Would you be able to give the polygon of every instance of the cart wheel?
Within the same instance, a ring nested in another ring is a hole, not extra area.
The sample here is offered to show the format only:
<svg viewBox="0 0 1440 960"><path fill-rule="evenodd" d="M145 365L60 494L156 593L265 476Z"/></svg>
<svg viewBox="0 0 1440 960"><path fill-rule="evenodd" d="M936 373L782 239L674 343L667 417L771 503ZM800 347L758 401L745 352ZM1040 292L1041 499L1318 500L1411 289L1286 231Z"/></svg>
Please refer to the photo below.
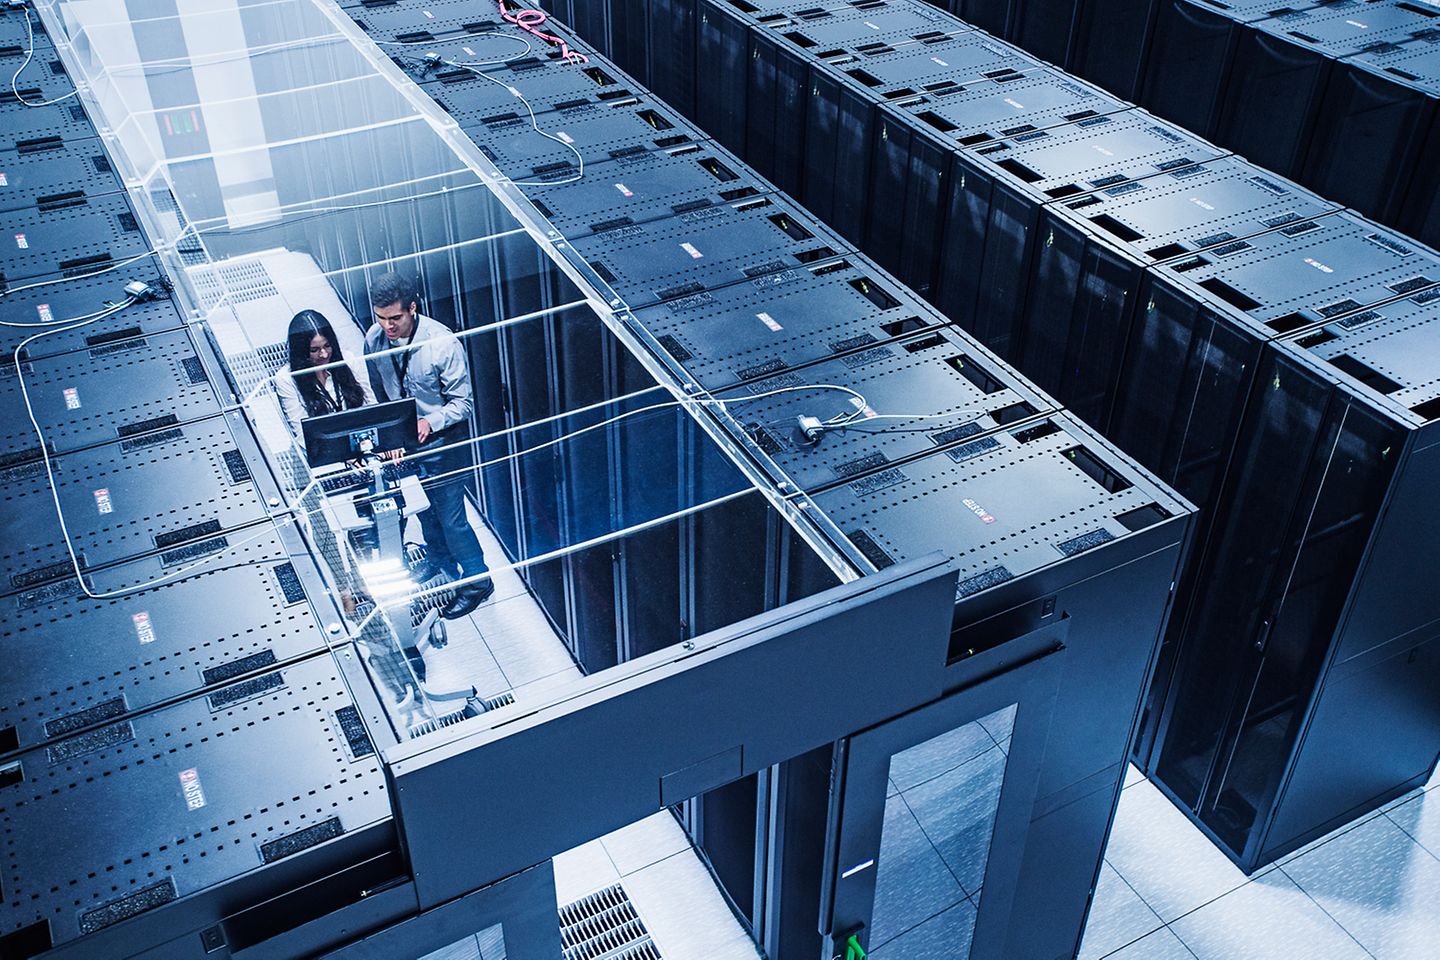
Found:
<svg viewBox="0 0 1440 960"><path fill-rule="evenodd" d="M444 620L438 619L431 625L429 632L429 637L430 645L436 649L441 649L445 647L448 641L448 634Z"/></svg>

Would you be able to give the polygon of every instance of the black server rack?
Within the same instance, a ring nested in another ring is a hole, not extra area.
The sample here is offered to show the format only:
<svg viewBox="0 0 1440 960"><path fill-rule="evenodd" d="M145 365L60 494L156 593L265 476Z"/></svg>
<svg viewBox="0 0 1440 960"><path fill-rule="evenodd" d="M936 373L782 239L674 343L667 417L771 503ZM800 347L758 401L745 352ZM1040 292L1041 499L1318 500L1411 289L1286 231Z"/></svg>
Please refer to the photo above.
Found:
<svg viewBox="0 0 1440 960"><path fill-rule="evenodd" d="M1133 101L1138 99L1143 67L1159 0L1079 0L1071 29L1072 39L1064 67L1119 97Z"/></svg>
<svg viewBox="0 0 1440 960"><path fill-rule="evenodd" d="M223 418L213 418L152 428L117 441L50 457L49 472L33 461L26 465L27 482L15 482L4 499L11 509L0 523L4 541L0 559L12 573L11 584L35 581L45 571L65 569L72 549L84 569L100 568L144 553L172 551L189 543L265 520L266 512L235 441ZM62 532L54 500L66 519Z"/></svg>
<svg viewBox="0 0 1440 960"><path fill-rule="evenodd" d="M1265 350L1233 471L1222 495L1228 506L1201 561L1209 589L1224 602L1205 603L1193 611L1154 763L1156 780L1247 873L1426 781L1433 765L1440 715L1431 695L1440 676L1440 649L1434 591L1427 588L1436 544L1430 509L1436 471L1433 327L1440 304L1411 299L1352 314Z"/></svg>
<svg viewBox="0 0 1440 960"><path fill-rule="evenodd" d="M1241 36L1226 84L1214 133L1217 140L1256 163L1282 175L1301 177L1301 164L1311 151L1325 157L1364 148L1359 143L1318 140L1310 147L1322 97L1331 77L1348 71L1338 60L1373 47L1411 38L1412 32L1434 27L1440 12L1405 3L1374 2L1318 6L1250 24ZM1356 183L1348 178L1304 178L1316 190L1343 203L1383 216L1388 205L1376 204L1374 176L1369 183ZM1404 183L1411 169L1384 171Z"/></svg>
<svg viewBox="0 0 1440 960"><path fill-rule="evenodd" d="M576 151L587 166L638 150L676 147L688 143L704 141L705 137L663 104L648 97L630 96L608 100L591 97L556 104L557 109L537 116L537 125L545 134L537 133L523 108L462 122L461 127L492 162L511 180L538 183L578 176Z"/></svg>
<svg viewBox="0 0 1440 960"><path fill-rule="evenodd" d="M632 309L696 294L732 283L753 282L834 256L849 249L842 241L787 199L778 195L750 198L732 203L708 205L661 222L625 226L576 240L574 247Z"/></svg>
<svg viewBox="0 0 1440 960"><path fill-rule="evenodd" d="M718 395L737 424L799 490L816 490L890 465L917 458L1020 421L1054 412L1054 404L976 342L954 328L943 327L790 370L784 375L733 388ZM800 422L805 416L822 422L845 421L811 439Z"/></svg>
<svg viewBox="0 0 1440 960"><path fill-rule="evenodd" d="M615 151L612 159L587 167L584 178L564 177L556 186L537 186L526 191L532 203L564 236L573 239L669 218L718 205L772 193L774 188L749 172L749 168L713 142L691 143L676 148L651 150L636 148Z"/></svg>
<svg viewBox="0 0 1440 960"><path fill-rule="evenodd" d="M1036 246L1042 207L1121 186L1225 156L1223 151L1143 111L1136 109L1079 120L1070 124L1020 134L956 153L949 187L933 299L938 307L1002 356L1013 360L1012 348L1018 345L1031 260Z"/></svg>
<svg viewBox="0 0 1440 960"><path fill-rule="evenodd" d="M1014 349L1017 365L1080 417L1102 430L1107 429L1119 369L1147 267L1183 256L1186 264L1195 264L1199 256L1218 263L1249 250L1247 238L1335 211L1335 205L1235 157L1184 166L1157 177L1134 181L1046 206L1040 217L1045 243L1038 248L1031 271L1022 342Z"/></svg>
<svg viewBox="0 0 1440 960"><path fill-rule="evenodd" d="M6 213L7 230L3 242L3 270L0 275L6 287L16 287L27 281L52 276L75 277L145 256L152 252L123 193L83 198L73 205L61 204L45 209L37 207Z"/></svg>
<svg viewBox="0 0 1440 960"><path fill-rule="evenodd" d="M85 950L119 955L128 936L162 944L176 935L168 911L154 909L184 898L222 917L249 903L259 905L221 941L236 950L286 928L309 911L325 909L322 898L303 908L292 898L268 905L264 902L355 863L370 862L369 877L350 876L341 884L358 890L389 877L374 870L395 845L384 778L376 752L388 745L373 742L359 716L379 709L364 693L363 673L347 683L332 657L321 654L134 717L94 728L20 754L4 765L5 793L0 810L9 841L4 866L7 944L25 956L85 938ZM295 861L286 859L323 843L326 851Z"/></svg>
<svg viewBox="0 0 1440 960"><path fill-rule="evenodd" d="M1072 31L1080 0L1064 0L1058 3L1041 0L1011 0L1009 19L1004 37L1044 61L1061 66L1065 65L1072 40Z"/></svg>
<svg viewBox="0 0 1440 960"><path fill-rule="evenodd" d="M29 418L32 413L53 453L141 435L219 412L219 404L187 331L180 329L151 335L100 339L95 345L80 350L31 356L27 350L17 370L13 355L4 362L7 375L0 383L0 410L5 426L0 429L0 455L9 456L40 446Z"/></svg>
<svg viewBox="0 0 1440 960"><path fill-rule="evenodd" d="M1236 47L1248 24L1270 18L1277 7L1269 0L1158 0L1140 88L1140 104L1202 137L1213 137L1224 90Z"/></svg>
<svg viewBox="0 0 1440 960"><path fill-rule="evenodd" d="M935 287L937 251L947 191L958 189L951 171L953 151L1125 109L1127 105L1082 82L1076 82L1055 70L1045 68L1011 73L892 100L879 109L869 188L872 201L863 244L878 254L876 258L924 296Z"/></svg>
<svg viewBox="0 0 1440 960"><path fill-rule="evenodd" d="M26 340L25 354L32 358L115 344L128 339L176 329L186 322L171 298L161 265L152 257L144 257L109 271L103 266L81 271L75 276L54 275L12 284L0 299L0 318L13 325L0 327L0 347L13 358L14 350ZM125 286L138 281L150 289L146 300L131 303Z"/></svg>
<svg viewBox="0 0 1440 960"><path fill-rule="evenodd" d="M1432 38L1380 44L1350 57L1331 71L1319 110L1316 128L1301 176L1322 190L1430 245L1440 244L1440 220L1436 220L1436 198L1440 180L1440 154L1425 145L1440 116L1440 50L1435 41L1440 32L1432 30Z"/></svg>
<svg viewBox="0 0 1440 960"><path fill-rule="evenodd" d="M1065 892L1088 887L1098 869L1123 776L1124 762L1164 615L1166 587L1176 571L1189 520L1189 508L1068 414L1058 414L977 436L900 465L885 465L812 494L815 503L846 535L857 561L876 568L939 549L962 563L950 657L960 661L1059 616L1069 620L1068 651L1025 854L1024 875L1048 881L1020 884L1010 942L1017 956L1062 956L1074 953L1089 901ZM1147 597L1143 604L1116 604L1117 596Z"/></svg>
<svg viewBox="0 0 1440 960"><path fill-rule="evenodd" d="M853 253L844 257L768 275L754 282L730 285L636 310L636 325L654 339L658 353L675 372L711 391L763 378L839 354L847 354L912 332L940 327L945 320L871 262Z"/></svg>
<svg viewBox="0 0 1440 960"><path fill-rule="evenodd" d="M682 50L675 54L678 58L694 59L696 75L694 113L696 124L727 148L742 156L746 155L748 129L746 85L751 23L729 4L714 4L695 0L696 18L694 51Z"/></svg>
<svg viewBox="0 0 1440 960"><path fill-rule="evenodd" d="M37 44L34 56L17 77L13 68L7 73L14 82L0 85L0 142L25 141L49 137L59 137L66 140L93 138L95 131L74 94L75 89L54 52L47 44Z"/></svg>
<svg viewBox="0 0 1440 960"><path fill-rule="evenodd" d="M483 69L485 76L465 67L443 67L421 86L464 128L497 117L530 117L526 107L509 89L519 90L537 116L565 107L577 107L592 98L600 102L625 99L635 94L636 86L607 63L603 66L569 64L533 56Z"/></svg>
<svg viewBox="0 0 1440 960"><path fill-rule="evenodd" d="M18 149L0 150L0 212L31 208L50 209L79 203L87 198L119 192L123 187L111 166L102 143L97 139L70 141L51 139Z"/></svg>
<svg viewBox="0 0 1440 960"><path fill-rule="evenodd" d="M25 750L239 678L251 676L325 648L324 639L306 600L318 577L298 544L277 529L236 544L223 558L143 590L111 597L92 587L99 598L86 596L73 575L15 593L0 602L10 608L3 634L10 660L4 678L0 722L6 752ZM154 556L127 562L101 575L102 581L142 583L167 577L180 566Z"/></svg>

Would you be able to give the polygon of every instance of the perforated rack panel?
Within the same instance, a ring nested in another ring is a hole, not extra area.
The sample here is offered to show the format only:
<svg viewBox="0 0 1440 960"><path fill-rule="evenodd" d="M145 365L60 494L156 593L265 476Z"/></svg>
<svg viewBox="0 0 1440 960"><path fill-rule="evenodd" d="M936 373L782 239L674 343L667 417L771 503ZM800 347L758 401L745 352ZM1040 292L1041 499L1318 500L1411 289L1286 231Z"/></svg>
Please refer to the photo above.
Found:
<svg viewBox="0 0 1440 960"><path fill-rule="evenodd" d="M0 296L0 319L19 326L0 326L0 348L12 357L15 348L27 339L26 353L31 359L116 342L126 337L152 334L184 326L184 320L161 280L163 274L156 260L147 257L95 276L39 278L50 282ZM134 279L156 287L159 298L132 304L105 316L95 315L126 300L125 285ZM38 282L32 279L13 286L18 287ZM38 332L46 335L31 340Z"/></svg>
<svg viewBox="0 0 1440 960"><path fill-rule="evenodd" d="M6 769L24 778L0 789L0 819L7 837L3 855L4 931L46 922L55 943L68 942L389 817L389 807L374 744L340 712L355 708L330 656L323 655L18 756Z"/></svg>
<svg viewBox="0 0 1440 960"><path fill-rule="evenodd" d="M514 113L528 116L523 105L507 88L513 87L521 91L535 113L541 129L546 129L554 118L539 120L540 115L559 109L560 105L595 100L602 102L629 99L644 90L636 85L623 83L621 74L609 67L569 65L534 56L483 69L490 80L462 68L448 68L423 84L423 88L464 127L495 117Z"/></svg>
<svg viewBox="0 0 1440 960"><path fill-rule="evenodd" d="M17 101L8 84L0 85L0 143L7 147L20 146L41 138L58 137L68 140L92 139L97 133L83 109L73 97L39 106L26 105ZM48 100L63 96L72 89L68 79L57 78L37 84L32 81L19 85L19 91L29 103L43 104Z"/></svg>
<svg viewBox="0 0 1440 960"><path fill-rule="evenodd" d="M7 729L23 751L41 743L284 662L325 646L306 599L306 589L317 582L307 559L292 559L278 534L273 531L236 547L178 579L109 600L85 598L73 576L0 599L5 615L0 629L9 662L0 683L0 729ZM154 564L134 561L116 574L141 582L153 578Z"/></svg>
<svg viewBox="0 0 1440 960"><path fill-rule="evenodd" d="M790 201L778 195L709 206L648 225L637 224L576 240L573 246L628 304L639 307L785 271L850 250L847 244Z"/></svg>
<svg viewBox="0 0 1440 960"><path fill-rule="evenodd" d="M783 271L735 285L706 290L636 311L636 323L656 339L673 365L707 389L719 389L888 340L903 334L944 324L944 319L868 260L849 253L842 259Z"/></svg>
<svg viewBox="0 0 1440 960"><path fill-rule="evenodd" d="M885 470L896 462L925 455L939 448L964 444L999 427L1055 410L1052 403L970 337L952 328L942 327L754 382L719 395L748 436L783 470L776 480L790 479L800 489L814 491ZM861 413L848 428L830 430L816 442L806 440L796 418L808 415L824 421ZM861 394L866 402L863 412L849 393L821 387L806 392L790 388L837 383ZM871 422L870 416L887 418Z"/></svg>
<svg viewBox="0 0 1440 960"><path fill-rule="evenodd" d="M138 225L127 198L121 193L87 199L84 203L45 211L33 208L6 213L6 235L0 238L0 272L9 286L17 286L27 280L55 276L72 277L108 267L120 261L144 256L151 250Z"/></svg>
<svg viewBox="0 0 1440 960"><path fill-rule="evenodd" d="M841 56L826 61L860 89L880 91L887 99L903 88L919 93L1024 70L1039 65L1033 58L986 35L960 25L942 36L862 49L860 45L850 45Z"/></svg>
<svg viewBox="0 0 1440 960"><path fill-rule="evenodd" d="M122 186L111 166L101 141L97 139L68 141L56 139L24 150L0 150L0 210L9 211L32 207L55 208L76 203L85 196L97 196L120 191Z"/></svg>
<svg viewBox="0 0 1440 960"><path fill-rule="evenodd" d="M618 155L608 162L587 166L584 178L554 186L527 188L527 196L563 235L572 239L642 223L666 219L704 208L772 192L774 187L753 174L739 160L713 143L691 144L667 150L649 150L639 147L614 152ZM575 167L569 165L556 173L564 179L574 177Z"/></svg>
<svg viewBox="0 0 1440 960"><path fill-rule="evenodd" d="M1440 374L1440 328L1440 296L1422 304L1408 298L1347 316L1314 331L1286 341L1344 375L1352 378L1424 421L1440 418Z"/></svg>
<svg viewBox="0 0 1440 960"><path fill-rule="evenodd" d="M198 539L251 524L266 517L264 509L224 417L213 418L155 429L147 433L51 458L53 476L73 545L91 568L154 551L172 551ZM33 463L12 469L0 501L4 511L0 519L0 561L9 572L9 590L69 557L56 517L49 483L41 466Z"/></svg>
<svg viewBox="0 0 1440 960"><path fill-rule="evenodd" d="M826 51L838 47L865 46L872 49L876 45L915 40L941 33L952 33L965 29L951 18L937 11L918 5L903 5L880 0L860 7L841 3L829 5L796 2L777 6L762 4L751 14L756 20L800 50Z"/></svg>
<svg viewBox="0 0 1440 960"><path fill-rule="evenodd" d="M661 102L632 96L614 100L586 99L552 112L540 126L545 132L566 142L561 144L535 133L524 110L494 114L487 120L467 121L460 126L503 173L515 180L543 181L575 175L576 156L566 145L579 152L587 166L611 159L617 152L676 147L687 142L703 142L706 138Z"/></svg>
<svg viewBox="0 0 1440 960"><path fill-rule="evenodd" d="M98 343L87 349L26 359L18 370L11 356L0 363L0 458L30 451L38 457L39 441L28 417L21 388L21 376L32 410L48 444L59 452L143 432L147 423L174 425L218 412L220 406L187 330L183 329Z"/></svg>
<svg viewBox="0 0 1440 960"><path fill-rule="evenodd" d="M438 37L457 33L472 36L483 42L486 35L492 32L524 36L517 29L502 23L494 5L466 0L394 0L382 3L367 3L360 1L340 4L362 29L376 39L399 40L403 42L421 39L420 34L427 33ZM486 50L476 59L489 59L493 56L508 56L523 48L520 44L503 43L504 50ZM491 41L496 48L502 46L501 41Z"/></svg>

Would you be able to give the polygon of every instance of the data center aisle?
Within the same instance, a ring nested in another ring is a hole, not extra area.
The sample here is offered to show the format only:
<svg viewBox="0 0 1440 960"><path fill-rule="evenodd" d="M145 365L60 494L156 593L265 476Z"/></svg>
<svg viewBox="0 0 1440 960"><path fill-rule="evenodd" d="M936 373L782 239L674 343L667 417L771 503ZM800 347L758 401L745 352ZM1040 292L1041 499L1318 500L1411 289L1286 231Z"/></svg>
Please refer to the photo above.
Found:
<svg viewBox="0 0 1440 960"><path fill-rule="evenodd" d="M1122 797L1080 957L1093 960L1433 960L1440 947L1440 774L1427 785L1248 878L1226 858L1133 767ZM555 858L558 906L621 885L664 960L756 960L759 954L727 906L677 821L664 811ZM514 570L498 571L495 596L469 617L450 624L452 658L444 668L460 671L484 698L513 694L519 702L537 702L581 675ZM470 518L488 558L504 557L497 540L472 509ZM479 939L469 957L492 958Z"/></svg>
<svg viewBox="0 0 1440 960"><path fill-rule="evenodd" d="M1160 792L1132 768L1120 805L1082 951L1083 960L1359 960L1432 960L1440 951L1440 776L1378 811L1319 840L1249 878L1218 852Z"/></svg>

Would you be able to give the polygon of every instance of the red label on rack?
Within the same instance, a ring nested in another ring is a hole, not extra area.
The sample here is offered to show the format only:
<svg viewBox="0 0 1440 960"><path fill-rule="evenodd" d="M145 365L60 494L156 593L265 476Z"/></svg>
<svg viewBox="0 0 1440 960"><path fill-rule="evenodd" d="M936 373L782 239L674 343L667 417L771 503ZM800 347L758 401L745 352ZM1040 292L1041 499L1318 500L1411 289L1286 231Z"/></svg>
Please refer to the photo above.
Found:
<svg viewBox="0 0 1440 960"><path fill-rule="evenodd" d="M132 615L132 621L140 643L147 644L155 641L156 636L148 611L142 611Z"/></svg>
<svg viewBox="0 0 1440 960"><path fill-rule="evenodd" d="M37 313L42 323L53 323L53 315L50 306L45 303L37 305Z"/></svg>
<svg viewBox="0 0 1440 960"><path fill-rule="evenodd" d="M756 315L772 332L778 332L783 329L782 325L777 322L771 315L765 312L761 312Z"/></svg>
<svg viewBox="0 0 1440 960"><path fill-rule="evenodd" d="M98 512L103 515L108 514L113 512L113 504L109 493L108 488L99 488L94 491L94 496L96 503Z"/></svg>
<svg viewBox="0 0 1440 960"><path fill-rule="evenodd" d="M616 183L614 185L617 190L622 193L622 195L628 198L633 197L633 193L624 183Z"/></svg>
<svg viewBox="0 0 1440 960"><path fill-rule="evenodd" d="M178 773L187 809L192 810L197 810L202 808L207 804L200 781L197 769L193 768Z"/></svg>
<svg viewBox="0 0 1440 960"><path fill-rule="evenodd" d="M62 389L66 410L75 410L81 408L81 403L78 394L78 389L73 387Z"/></svg>
<svg viewBox="0 0 1440 960"><path fill-rule="evenodd" d="M0 172L0 187L8 186L8 177L4 172Z"/></svg>
<svg viewBox="0 0 1440 960"><path fill-rule="evenodd" d="M18 249L28 249L29 245L26 234L22 233L16 233L15 238Z"/></svg>

